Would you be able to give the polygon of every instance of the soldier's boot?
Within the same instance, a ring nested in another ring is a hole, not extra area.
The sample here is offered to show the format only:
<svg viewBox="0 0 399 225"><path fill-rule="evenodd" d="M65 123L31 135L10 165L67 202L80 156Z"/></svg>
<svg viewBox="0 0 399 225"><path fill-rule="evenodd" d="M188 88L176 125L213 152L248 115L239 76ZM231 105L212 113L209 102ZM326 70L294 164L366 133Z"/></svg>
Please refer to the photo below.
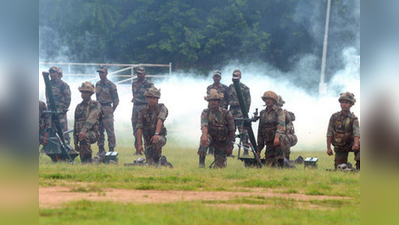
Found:
<svg viewBox="0 0 399 225"><path fill-rule="evenodd" d="M200 155L199 158L199 168L205 168L205 157L206 159L205 155Z"/></svg>
<svg viewBox="0 0 399 225"><path fill-rule="evenodd" d="M97 156L101 155L104 151L105 153L105 149L103 145L99 146L99 153L98 151Z"/></svg>
<svg viewBox="0 0 399 225"><path fill-rule="evenodd" d="M109 147L109 152L113 152L115 147Z"/></svg>
<svg viewBox="0 0 399 225"><path fill-rule="evenodd" d="M214 148L213 147L209 147L209 151L208 154L213 155L214 153Z"/></svg>

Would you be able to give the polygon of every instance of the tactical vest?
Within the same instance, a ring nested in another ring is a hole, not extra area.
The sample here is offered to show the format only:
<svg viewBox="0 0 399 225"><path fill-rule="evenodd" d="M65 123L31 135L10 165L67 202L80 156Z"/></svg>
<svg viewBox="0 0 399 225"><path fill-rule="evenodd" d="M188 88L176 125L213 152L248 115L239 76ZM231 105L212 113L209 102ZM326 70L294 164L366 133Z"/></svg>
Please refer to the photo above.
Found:
<svg viewBox="0 0 399 225"><path fill-rule="evenodd" d="M217 119L213 116L210 115L211 110L208 110L207 115L208 121L208 132L214 141L219 142L224 142L228 140L229 136L227 120L226 119L228 111L226 109L222 108L221 107L222 110L221 117Z"/></svg>
<svg viewBox="0 0 399 225"><path fill-rule="evenodd" d="M75 121L76 127L74 132L76 133L74 134L78 134L78 132L82 129L84 124L88 117L90 113L90 109L97 106L97 102L95 101L90 101L89 105L87 106L86 111L82 111L75 115ZM94 132L98 131L99 124L99 120L97 119L96 123L91 127L90 131L94 131Z"/></svg>
<svg viewBox="0 0 399 225"><path fill-rule="evenodd" d="M164 104L160 103L156 105L155 111L151 113L151 112L148 111L144 113L143 118L143 132L144 138L148 141L155 135L156 127L158 118L157 118L159 113L160 113L162 106L164 106ZM161 130L159 133L159 135L166 136L167 134L167 130L165 126L163 124ZM168 115L168 111L166 107L165 107L167 111L166 116ZM148 110L148 108L144 108L143 110Z"/></svg>
<svg viewBox="0 0 399 225"><path fill-rule="evenodd" d="M336 118L334 124L333 123L334 129L334 135L332 141L332 145L337 147L348 146L352 145L353 144L353 140L352 136L353 132L353 122L355 118L355 116L352 112L351 115L344 118L343 120L339 117Z"/></svg>

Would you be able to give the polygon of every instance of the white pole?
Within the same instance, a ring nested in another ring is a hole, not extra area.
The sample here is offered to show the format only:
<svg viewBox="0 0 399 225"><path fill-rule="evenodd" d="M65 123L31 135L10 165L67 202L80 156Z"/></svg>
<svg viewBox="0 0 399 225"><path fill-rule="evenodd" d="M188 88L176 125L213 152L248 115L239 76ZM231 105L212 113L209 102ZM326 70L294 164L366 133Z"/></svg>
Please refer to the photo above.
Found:
<svg viewBox="0 0 399 225"><path fill-rule="evenodd" d="M324 84L325 68L327 51L328 34L329 24L330 10L331 0L328 0L327 7L326 19L325 30L323 46L323 51L321 69L321 74L319 88L319 94L326 94L326 92L327 86L325 82Z"/></svg>

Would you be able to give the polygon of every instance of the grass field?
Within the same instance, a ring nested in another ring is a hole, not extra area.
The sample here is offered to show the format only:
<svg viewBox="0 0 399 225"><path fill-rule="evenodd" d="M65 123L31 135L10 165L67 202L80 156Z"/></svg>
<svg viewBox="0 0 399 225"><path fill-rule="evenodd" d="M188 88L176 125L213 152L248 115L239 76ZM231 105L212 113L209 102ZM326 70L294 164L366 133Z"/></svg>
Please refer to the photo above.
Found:
<svg viewBox="0 0 399 225"><path fill-rule="evenodd" d="M74 165L67 163L52 163L49 157L42 154L39 158L39 189L59 187L67 189L63 192L88 196L64 202L53 201L51 205L42 205L39 201L39 224L360 224L360 173L325 171L333 166L333 157L328 157L324 151L304 152L293 151L290 157L294 159L298 156L319 158L318 169L304 169L303 165L297 165L297 169L244 168L241 161L236 158L228 158L227 169L199 169L196 149L171 149L167 143L163 153L173 165L174 169L123 166L124 163L131 162L138 157L133 155L132 148L117 148L119 165L82 165L77 157ZM109 190L127 193L141 193L139 200L128 198L116 201L111 198L112 194ZM183 193L183 197L164 202L160 200L176 193ZM156 192L161 194L159 200L143 201L146 197L150 198ZM212 161L213 157L208 156L206 162L207 167ZM90 200L93 196L105 200ZM353 164L353 156L349 155ZM98 151L94 145L94 152ZM232 154L237 154L236 149ZM191 199L192 195L198 195Z"/></svg>

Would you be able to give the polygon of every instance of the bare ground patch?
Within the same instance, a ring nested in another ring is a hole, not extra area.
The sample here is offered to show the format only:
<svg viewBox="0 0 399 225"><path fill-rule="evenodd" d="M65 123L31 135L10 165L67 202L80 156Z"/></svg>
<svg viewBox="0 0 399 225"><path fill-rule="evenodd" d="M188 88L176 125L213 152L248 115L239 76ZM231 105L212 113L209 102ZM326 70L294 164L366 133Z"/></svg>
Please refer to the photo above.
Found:
<svg viewBox="0 0 399 225"><path fill-rule="evenodd" d="M58 207L65 203L72 201L84 200L95 201L110 201L124 203L149 204L150 203L170 203L182 201L196 201L200 200L205 201L213 201L218 200L222 201L231 200L254 196L266 198L283 198L297 200L330 200L334 199L337 200L350 199L349 197L333 196L315 196L300 194L274 193L272 189L265 189L259 188L253 189L249 189L245 192L209 191L172 191L150 190L137 190L115 189L110 188L102 190L98 192L76 192L73 186L63 186L41 187L39 185L39 207L48 208ZM259 207L250 204L237 204L237 206L231 206L234 207ZM259 205L260 207L268 207L263 205Z"/></svg>

